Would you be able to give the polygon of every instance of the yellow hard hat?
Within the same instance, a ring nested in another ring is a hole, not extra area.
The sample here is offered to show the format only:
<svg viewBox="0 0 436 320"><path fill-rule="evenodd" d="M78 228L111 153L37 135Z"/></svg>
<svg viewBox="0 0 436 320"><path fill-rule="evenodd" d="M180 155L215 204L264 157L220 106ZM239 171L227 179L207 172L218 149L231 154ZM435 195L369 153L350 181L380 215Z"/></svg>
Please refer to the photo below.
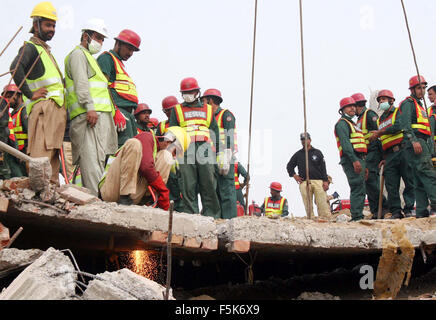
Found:
<svg viewBox="0 0 436 320"><path fill-rule="evenodd" d="M36 17L40 17L56 21L58 20L57 13L55 8L51 2L46 1L42 2L41 2L35 6L32 12L30 17L32 18Z"/></svg>
<svg viewBox="0 0 436 320"><path fill-rule="evenodd" d="M188 148L190 143L190 139L185 129L177 126L172 126L174 127L169 127L167 132L164 136L168 133L172 134L175 137L182 148L184 153Z"/></svg>

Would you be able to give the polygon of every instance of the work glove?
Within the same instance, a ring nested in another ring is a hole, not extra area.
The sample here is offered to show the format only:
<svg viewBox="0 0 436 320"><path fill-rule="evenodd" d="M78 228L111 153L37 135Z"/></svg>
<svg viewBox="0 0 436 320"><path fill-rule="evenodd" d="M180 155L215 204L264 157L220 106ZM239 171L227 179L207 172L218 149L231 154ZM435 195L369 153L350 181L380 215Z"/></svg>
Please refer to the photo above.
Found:
<svg viewBox="0 0 436 320"><path fill-rule="evenodd" d="M118 132L121 132L126 130L126 125L127 119L120 111L116 106L116 111L113 119Z"/></svg>
<svg viewBox="0 0 436 320"><path fill-rule="evenodd" d="M161 176L159 174L158 178L153 181L150 185L158 194L158 198L157 205L160 208L164 210L168 210L169 208L169 191Z"/></svg>
<svg viewBox="0 0 436 320"><path fill-rule="evenodd" d="M226 149L222 152L219 152L218 155L217 160L218 164L219 174L224 176L228 174L230 169L230 163L233 155L231 149Z"/></svg>

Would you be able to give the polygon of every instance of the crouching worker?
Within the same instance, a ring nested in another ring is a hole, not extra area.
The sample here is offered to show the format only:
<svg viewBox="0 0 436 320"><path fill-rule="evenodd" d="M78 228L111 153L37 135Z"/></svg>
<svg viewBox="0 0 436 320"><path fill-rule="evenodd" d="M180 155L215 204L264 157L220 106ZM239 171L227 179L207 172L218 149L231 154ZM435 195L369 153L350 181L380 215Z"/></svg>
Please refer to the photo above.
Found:
<svg viewBox="0 0 436 320"><path fill-rule="evenodd" d="M188 145L188 138L185 130L179 127L170 127L164 136L154 138L150 132L143 132L132 138L126 141L124 145L118 151L114 157L109 158L103 177L100 182L99 187L101 197L104 201L115 202L126 205L139 204L147 192L149 185L153 188L157 195L157 206L162 209L168 210L169 206L169 191L166 186L170 170L174 162L175 155L183 155Z"/></svg>

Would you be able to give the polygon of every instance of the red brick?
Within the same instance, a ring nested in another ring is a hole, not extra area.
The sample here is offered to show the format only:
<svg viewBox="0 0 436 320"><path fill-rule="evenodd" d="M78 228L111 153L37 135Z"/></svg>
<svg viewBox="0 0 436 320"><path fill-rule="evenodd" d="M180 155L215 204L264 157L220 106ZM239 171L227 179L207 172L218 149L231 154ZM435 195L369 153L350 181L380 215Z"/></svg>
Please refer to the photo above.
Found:
<svg viewBox="0 0 436 320"><path fill-rule="evenodd" d="M0 212L7 212L8 207L9 203L9 199L2 197L0 197Z"/></svg>
<svg viewBox="0 0 436 320"><path fill-rule="evenodd" d="M205 239L202 241L201 248L205 250L217 250L218 248L218 240L217 238L213 238L211 239Z"/></svg>
<svg viewBox="0 0 436 320"><path fill-rule="evenodd" d="M0 223L0 248L6 246L9 242L10 238L9 229L5 227Z"/></svg>
<svg viewBox="0 0 436 320"><path fill-rule="evenodd" d="M183 236L179 235L174 235L173 233L171 240L171 244L177 246L182 246L183 242Z"/></svg>
<svg viewBox="0 0 436 320"><path fill-rule="evenodd" d="M29 178L25 177L21 177L23 178L14 178L7 180L4 181L3 185L3 189L9 191L11 191L19 189L29 189L30 187L30 182Z"/></svg>
<svg viewBox="0 0 436 320"><path fill-rule="evenodd" d="M230 252L241 253L245 253L249 251L250 249L250 241L242 240L236 240L232 242L231 242L229 247L228 250Z"/></svg>
<svg viewBox="0 0 436 320"><path fill-rule="evenodd" d="M163 244L167 243L167 233L160 231L153 231L148 240L148 242L151 242L157 244Z"/></svg>
<svg viewBox="0 0 436 320"><path fill-rule="evenodd" d="M200 248L201 244L201 241L198 241L197 238L185 238L183 244L184 247L191 248Z"/></svg>

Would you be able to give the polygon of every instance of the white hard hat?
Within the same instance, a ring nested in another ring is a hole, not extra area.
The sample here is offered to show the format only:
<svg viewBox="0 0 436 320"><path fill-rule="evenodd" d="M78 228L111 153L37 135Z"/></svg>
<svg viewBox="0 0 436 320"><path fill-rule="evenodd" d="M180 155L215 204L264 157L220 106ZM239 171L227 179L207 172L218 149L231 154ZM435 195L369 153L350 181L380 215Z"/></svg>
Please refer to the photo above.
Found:
<svg viewBox="0 0 436 320"><path fill-rule="evenodd" d="M86 25L85 28L82 29L82 32L86 30L94 31L102 35L106 38L108 37L108 31L106 27L105 23L103 19L95 18L91 18L93 19L88 20Z"/></svg>

